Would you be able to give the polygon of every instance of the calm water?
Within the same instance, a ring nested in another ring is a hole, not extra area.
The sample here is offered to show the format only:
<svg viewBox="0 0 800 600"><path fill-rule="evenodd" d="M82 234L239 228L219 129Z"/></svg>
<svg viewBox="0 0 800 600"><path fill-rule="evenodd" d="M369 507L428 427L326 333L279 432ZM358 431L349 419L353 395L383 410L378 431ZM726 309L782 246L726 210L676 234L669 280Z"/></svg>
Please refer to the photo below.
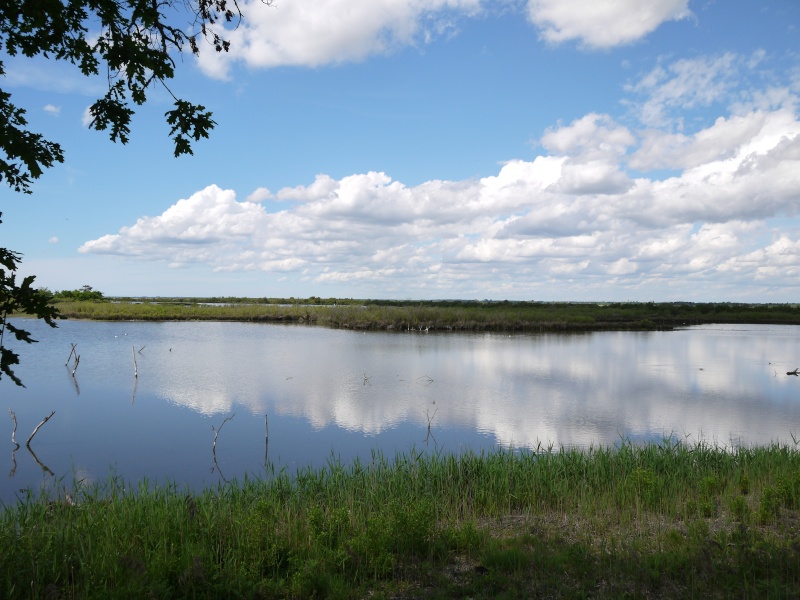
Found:
<svg viewBox="0 0 800 600"><path fill-rule="evenodd" d="M535 335L399 333L364 333L311 327L225 323L110 323L63 321L55 331L29 320L24 324L41 343L19 348L23 363L15 370L28 387L21 390L4 378L0 383L0 437L6 440L0 499L8 501L24 490L72 483L73 479L103 480L112 472L126 481L175 482L195 488L265 472L266 463L289 470L325 464L333 456L348 462L378 449L388 456L411 450L457 452L467 448L610 445L625 437L639 442L669 435L721 445L787 443L800 431L800 378L785 375L800 364L800 329L794 327L720 326L648 333L608 332L578 335ZM73 342L81 359L74 378L65 364ZM10 407L17 416L19 449L12 453ZM29 451L24 444L34 427L53 410L55 414L36 434ZM134 377L133 348L139 377Z"/></svg>

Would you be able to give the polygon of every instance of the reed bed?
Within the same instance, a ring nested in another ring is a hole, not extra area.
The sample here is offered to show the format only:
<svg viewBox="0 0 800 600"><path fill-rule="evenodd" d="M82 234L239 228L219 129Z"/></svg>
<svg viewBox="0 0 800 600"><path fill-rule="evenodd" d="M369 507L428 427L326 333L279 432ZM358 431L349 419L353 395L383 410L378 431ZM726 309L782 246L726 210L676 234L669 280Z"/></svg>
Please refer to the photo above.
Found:
<svg viewBox="0 0 800 600"><path fill-rule="evenodd" d="M580 450L540 448L536 451L447 454L427 454L413 450L389 460L377 451L369 461L344 464L332 457L325 468L275 473L194 493L173 485L159 487L143 482L133 488L114 478L90 488L78 486L57 498L29 497L4 508L0 522L0 595L7 598L209 597L322 598L656 597L798 597L800 591L800 453L795 447L722 448L665 441L640 447L624 441L616 447Z"/></svg>
<svg viewBox="0 0 800 600"><path fill-rule="evenodd" d="M307 301L284 302L263 300L228 302L213 304L188 299L184 301L84 301L56 302L56 306L63 317L102 320L204 320L317 324L330 327L398 331L586 331L602 329L654 330L692 324L711 323L773 323L800 324L800 308L793 305L698 304L678 303L612 303L479 302L449 301L410 302L366 300L312 304Z"/></svg>

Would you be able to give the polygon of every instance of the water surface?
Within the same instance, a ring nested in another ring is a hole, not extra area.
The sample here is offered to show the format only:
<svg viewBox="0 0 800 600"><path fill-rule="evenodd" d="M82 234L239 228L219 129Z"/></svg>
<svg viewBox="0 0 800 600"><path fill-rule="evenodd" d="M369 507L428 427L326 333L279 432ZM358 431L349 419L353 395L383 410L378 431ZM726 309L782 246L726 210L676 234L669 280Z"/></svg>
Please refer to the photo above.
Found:
<svg viewBox="0 0 800 600"><path fill-rule="evenodd" d="M62 321L57 330L26 320L39 344L17 347L23 361L16 371L28 388L18 388L5 378L0 382L2 408L16 413L20 448L13 453L11 414L0 415L0 435L6 427L6 474L0 485L0 499L7 501L26 490L103 479L112 473L126 481L173 482L194 488L269 472L270 467L290 470L321 465L334 457L346 461L380 451L389 456L406 451L451 452L473 449L611 445L623 437L642 442L670 435L693 442L701 440L720 445L790 443L800 428L800 378L785 374L800 365L800 329L790 326L709 326L667 332L516 335L498 334L368 333L303 326L200 322L166 323ZM24 444L32 429L53 410L55 414L36 434L29 451ZM73 378L74 359L67 360L73 343L81 359Z"/></svg>

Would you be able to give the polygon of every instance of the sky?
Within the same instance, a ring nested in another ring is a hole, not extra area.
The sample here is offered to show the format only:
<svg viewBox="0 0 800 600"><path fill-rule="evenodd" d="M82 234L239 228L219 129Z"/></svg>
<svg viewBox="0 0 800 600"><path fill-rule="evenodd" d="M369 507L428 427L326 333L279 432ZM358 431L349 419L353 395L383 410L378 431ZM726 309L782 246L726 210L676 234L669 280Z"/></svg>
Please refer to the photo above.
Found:
<svg viewBox="0 0 800 600"><path fill-rule="evenodd" d="M795 0L374 0L356 3L344 0L239 0L244 20L228 34L232 51L221 55L201 43L201 56L179 55L172 93L210 108L218 125L209 138L194 145L194 155L174 158L164 117L173 99L158 87L133 118L131 141L124 146L87 127L87 107L105 92L103 79L83 77L74 66L49 59L3 58L7 69L0 85L25 110L31 129L62 145L66 162L46 171L28 196L0 187L0 245L24 254L20 273L37 275L36 284L56 291L90 285L108 296L207 296L529 300L797 302L800 296L800 3Z"/></svg>

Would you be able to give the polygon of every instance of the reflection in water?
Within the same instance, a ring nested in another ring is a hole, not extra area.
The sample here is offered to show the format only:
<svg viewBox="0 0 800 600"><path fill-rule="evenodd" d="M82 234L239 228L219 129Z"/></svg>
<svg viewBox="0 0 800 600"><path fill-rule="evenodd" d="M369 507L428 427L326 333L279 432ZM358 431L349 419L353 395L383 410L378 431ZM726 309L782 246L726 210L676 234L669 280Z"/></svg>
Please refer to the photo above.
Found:
<svg viewBox="0 0 800 600"><path fill-rule="evenodd" d="M55 476L54 472L41 461L35 453L31 446L31 442L41 427L51 419L56 412L51 410L51 413L43 419L34 429L26 441L26 448L42 470L51 476ZM9 478L14 477L17 467L16 452L20 447L16 440L16 432L18 425L16 415L12 409L8 409L13 422L13 427L11 436L11 440L14 446L11 454L12 466L11 470L9 474Z"/></svg>
<svg viewBox="0 0 800 600"><path fill-rule="evenodd" d="M39 444L49 443L71 471L110 462L127 477L141 473L190 481L200 456L206 456L209 419L236 411L246 414L225 427L225 476L268 471L268 458L280 465L323 464L332 451L346 458L378 447L389 455L418 443L447 451L496 445L514 447L610 445L625 437L641 441L668 435L725 445L788 442L800 426L799 378L785 375L800 364L798 328L753 326L695 328L669 332L607 332L578 335L433 334L429 332L367 333L309 327L220 323L99 323L66 321L56 330L33 331L43 343L18 349L23 357L18 373L29 387L25 391L0 380L2 397L22 415L56 406L63 417L55 421ZM71 342L80 349L81 391L75 376L67 387L55 374ZM212 452L215 474L220 476L215 437ZM135 372L131 384L131 353Z"/></svg>
<svg viewBox="0 0 800 600"><path fill-rule="evenodd" d="M500 336L496 335L367 334L316 329L240 327L235 334L219 336L229 325L217 324L215 331L192 352L179 344L174 363L155 370L155 394L208 415L228 411L237 404L246 406L253 414L272 412L306 418L317 430L332 425L373 436L404 421L425 425L429 409L435 402L439 427L471 428L494 435L499 445L525 447L551 442L557 445L611 444L621 436L644 437L673 433L722 442L765 443L778 436L788 436L786 410L798 416L790 401L792 381L775 377L770 363L798 354L794 329L747 330L715 329L646 333L612 332L581 335Z"/></svg>
<svg viewBox="0 0 800 600"><path fill-rule="evenodd" d="M214 431L214 439L212 449L213 462L213 466L211 469L212 474L216 470L220 475L220 476L225 483L229 482L222 473L222 471L218 463L216 451L217 443L218 436L223 427L225 423L231 420L235 417L235 412L231 416L224 419L218 428L215 429L212 424L212 431Z"/></svg>

